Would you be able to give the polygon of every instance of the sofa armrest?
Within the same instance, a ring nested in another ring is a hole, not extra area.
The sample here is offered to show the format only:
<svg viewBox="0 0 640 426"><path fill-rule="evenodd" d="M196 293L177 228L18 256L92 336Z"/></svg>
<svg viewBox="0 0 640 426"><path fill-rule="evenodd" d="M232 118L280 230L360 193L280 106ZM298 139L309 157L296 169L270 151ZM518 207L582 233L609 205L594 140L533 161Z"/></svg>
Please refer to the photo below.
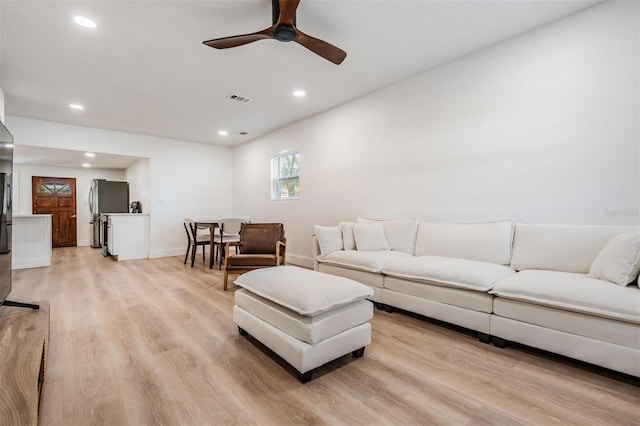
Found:
<svg viewBox="0 0 640 426"><path fill-rule="evenodd" d="M319 267L319 263L316 258L320 255L320 249L318 240L316 235L312 235L312 253L313 265L314 271L318 271Z"/></svg>

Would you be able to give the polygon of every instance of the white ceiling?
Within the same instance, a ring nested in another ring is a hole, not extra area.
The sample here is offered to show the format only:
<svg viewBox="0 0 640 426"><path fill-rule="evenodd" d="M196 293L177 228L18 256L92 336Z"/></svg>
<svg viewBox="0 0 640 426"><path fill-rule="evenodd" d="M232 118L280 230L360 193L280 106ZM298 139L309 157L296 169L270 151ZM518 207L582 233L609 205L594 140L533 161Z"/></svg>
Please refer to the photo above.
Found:
<svg viewBox="0 0 640 426"><path fill-rule="evenodd" d="M14 145L14 164L41 165L70 168L75 168L82 167L83 163L90 164L92 168L124 170L128 168L141 158L137 157L99 153L92 153L95 157L86 157L84 151L80 151L29 146L25 145Z"/></svg>
<svg viewBox="0 0 640 426"><path fill-rule="evenodd" d="M431 1L427 0L302 0L297 13L297 25L305 33L327 41L347 51L347 59L338 67L294 43L266 40L228 50L216 50L201 44L203 40L261 30L271 25L271 0L132 1L46 1L0 0L1 18L0 83L5 93L6 114L83 126L146 134L189 141L233 146L334 107L438 65L538 27L592 5L596 0ZM89 31L72 22L73 15L82 15L97 21L98 28ZM253 99L247 104L225 98L232 93ZM301 100L290 96L294 89L304 89L308 95ZM80 112L67 108L70 103L82 103L86 109ZM226 138L216 134L221 128L230 131Z"/></svg>

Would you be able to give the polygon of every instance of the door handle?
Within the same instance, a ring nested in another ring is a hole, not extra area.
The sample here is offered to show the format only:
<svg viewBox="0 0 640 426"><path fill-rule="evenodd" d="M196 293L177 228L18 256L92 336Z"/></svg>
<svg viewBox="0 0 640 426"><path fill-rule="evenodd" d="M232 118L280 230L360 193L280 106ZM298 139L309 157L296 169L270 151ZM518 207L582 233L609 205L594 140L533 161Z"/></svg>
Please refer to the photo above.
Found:
<svg viewBox="0 0 640 426"><path fill-rule="evenodd" d="M69 217L73 218L76 218L78 216L75 214Z"/></svg>

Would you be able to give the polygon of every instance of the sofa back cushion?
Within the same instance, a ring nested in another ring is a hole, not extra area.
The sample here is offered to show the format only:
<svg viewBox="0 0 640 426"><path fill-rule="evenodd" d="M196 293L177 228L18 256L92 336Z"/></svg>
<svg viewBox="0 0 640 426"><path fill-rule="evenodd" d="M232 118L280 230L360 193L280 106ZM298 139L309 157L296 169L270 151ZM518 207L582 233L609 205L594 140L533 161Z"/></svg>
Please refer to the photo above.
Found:
<svg viewBox="0 0 640 426"><path fill-rule="evenodd" d="M604 247L617 233L638 232L638 226L566 225L526 224L517 224L515 228L513 255L510 267L517 270L535 269L588 274L593 262Z"/></svg>
<svg viewBox="0 0 640 426"><path fill-rule="evenodd" d="M359 223L353 224L353 231L357 250L362 251L370 251L391 250L385 234L383 225L380 223L369 223L365 224Z"/></svg>
<svg viewBox="0 0 640 426"><path fill-rule="evenodd" d="M510 263L513 231L513 224L510 220L497 222L472 224L446 224L420 223L418 230L415 252L415 256L437 256L459 258L506 265Z"/></svg>
<svg viewBox="0 0 640 426"><path fill-rule="evenodd" d="M361 224L380 223L383 225L386 237L391 250L414 254L414 250L419 222L414 220L379 220L361 217L357 217L357 222Z"/></svg>

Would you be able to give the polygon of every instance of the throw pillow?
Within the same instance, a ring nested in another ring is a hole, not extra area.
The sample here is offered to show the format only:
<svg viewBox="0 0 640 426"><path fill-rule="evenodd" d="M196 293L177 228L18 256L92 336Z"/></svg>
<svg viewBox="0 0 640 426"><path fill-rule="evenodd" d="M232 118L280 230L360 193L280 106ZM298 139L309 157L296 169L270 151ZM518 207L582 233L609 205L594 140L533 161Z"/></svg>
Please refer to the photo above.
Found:
<svg viewBox="0 0 640 426"><path fill-rule="evenodd" d="M353 229L357 250L364 251L372 251L391 250L385 234L383 223L377 223L361 224L357 223L353 225Z"/></svg>
<svg viewBox="0 0 640 426"><path fill-rule="evenodd" d="M356 246L352 226L355 224L352 222L339 222L339 225L342 231L344 250L355 250Z"/></svg>
<svg viewBox="0 0 640 426"><path fill-rule="evenodd" d="M314 225L314 232L318 240L321 254L325 256L332 252L342 250L343 248L343 238L341 229L337 226L333 227Z"/></svg>
<svg viewBox="0 0 640 426"><path fill-rule="evenodd" d="M617 235L610 240L601 251L592 264L588 276L612 282L621 286L625 286L634 281L640 271L640 233L624 233Z"/></svg>

